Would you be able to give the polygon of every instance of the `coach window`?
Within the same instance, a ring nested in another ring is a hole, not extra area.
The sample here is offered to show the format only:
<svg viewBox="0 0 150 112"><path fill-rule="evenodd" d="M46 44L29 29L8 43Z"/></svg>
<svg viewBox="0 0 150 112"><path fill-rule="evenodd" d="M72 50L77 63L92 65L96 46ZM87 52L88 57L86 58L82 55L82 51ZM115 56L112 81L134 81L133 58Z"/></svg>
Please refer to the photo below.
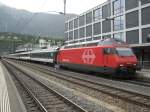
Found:
<svg viewBox="0 0 150 112"><path fill-rule="evenodd" d="M95 21L100 20L102 17L102 8L97 8L99 9L94 10L93 19Z"/></svg>
<svg viewBox="0 0 150 112"><path fill-rule="evenodd" d="M122 13L124 8L124 4L125 0L115 0L113 3L113 12L114 16L116 14Z"/></svg>

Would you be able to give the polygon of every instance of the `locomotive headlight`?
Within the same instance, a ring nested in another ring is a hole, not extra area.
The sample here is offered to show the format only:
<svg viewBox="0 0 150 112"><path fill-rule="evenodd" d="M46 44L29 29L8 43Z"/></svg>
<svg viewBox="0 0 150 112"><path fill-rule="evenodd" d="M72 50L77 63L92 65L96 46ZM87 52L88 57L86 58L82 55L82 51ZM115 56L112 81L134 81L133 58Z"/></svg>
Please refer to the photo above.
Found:
<svg viewBox="0 0 150 112"><path fill-rule="evenodd" d="M125 65L121 64L120 63L120 67L123 67Z"/></svg>

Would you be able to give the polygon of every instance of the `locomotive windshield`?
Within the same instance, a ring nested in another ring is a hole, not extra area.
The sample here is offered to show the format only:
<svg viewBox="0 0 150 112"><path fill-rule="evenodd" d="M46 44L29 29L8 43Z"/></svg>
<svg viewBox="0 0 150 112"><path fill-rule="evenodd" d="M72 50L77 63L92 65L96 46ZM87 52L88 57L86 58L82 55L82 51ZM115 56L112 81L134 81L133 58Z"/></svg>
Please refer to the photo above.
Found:
<svg viewBox="0 0 150 112"><path fill-rule="evenodd" d="M117 54L120 56L134 56L134 54L132 50L133 49L127 48L116 48Z"/></svg>

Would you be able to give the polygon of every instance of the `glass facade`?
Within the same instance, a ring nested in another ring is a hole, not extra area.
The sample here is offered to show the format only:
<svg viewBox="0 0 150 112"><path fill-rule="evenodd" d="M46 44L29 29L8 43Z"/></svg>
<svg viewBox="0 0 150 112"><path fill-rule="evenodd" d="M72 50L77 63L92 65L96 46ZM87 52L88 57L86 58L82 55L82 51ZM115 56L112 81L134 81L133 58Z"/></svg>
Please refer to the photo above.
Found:
<svg viewBox="0 0 150 112"><path fill-rule="evenodd" d="M93 16L93 20L96 21L102 19L102 8L97 8L99 9L94 10Z"/></svg>
<svg viewBox="0 0 150 112"><path fill-rule="evenodd" d="M113 12L114 16L116 14L122 13L124 9L125 5L124 1L125 2L124 0L115 0L113 3Z"/></svg>
<svg viewBox="0 0 150 112"><path fill-rule="evenodd" d="M102 7L102 18L105 18L110 16L111 14L111 5L109 4L105 5Z"/></svg>
<svg viewBox="0 0 150 112"><path fill-rule="evenodd" d="M92 25L90 25L86 27L86 37L90 37L89 36L91 37L92 35Z"/></svg>
<svg viewBox="0 0 150 112"><path fill-rule="evenodd" d="M135 27L139 25L139 16L138 11L134 11L134 12L127 13L126 16L126 27L128 28Z"/></svg>
<svg viewBox="0 0 150 112"><path fill-rule="evenodd" d="M72 30L73 28L73 21L70 21L69 24L69 30Z"/></svg>
<svg viewBox="0 0 150 112"><path fill-rule="evenodd" d="M150 3L150 0L141 0L142 5Z"/></svg>
<svg viewBox="0 0 150 112"><path fill-rule="evenodd" d="M124 33L120 32L122 33L116 33L113 35L113 39L114 38L124 41Z"/></svg>
<svg viewBox="0 0 150 112"><path fill-rule="evenodd" d="M85 16L83 15L84 16L80 16L79 19L79 26L83 26L85 23Z"/></svg>
<svg viewBox="0 0 150 112"><path fill-rule="evenodd" d="M102 22L102 28L103 26L102 30L102 33L106 33L111 31L111 20L106 20Z"/></svg>
<svg viewBox="0 0 150 112"><path fill-rule="evenodd" d="M113 23L113 27L114 25L113 30L115 31L119 30L123 30L124 26L124 17L123 16L119 16L119 17L114 18Z"/></svg>
<svg viewBox="0 0 150 112"><path fill-rule="evenodd" d="M143 36L142 41L144 43L150 43L150 27L148 28L146 28L142 29L142 38Z"/></svg>
<svg viewBox="0 0 150 112"><path fill-rule="evenodd" d="M101 33L101 23L99 22L100 23L95 23L94 26L94 35L97 35Z"/></svg>
<svg viewBox="0 0 150 112"><path fill-rule="evenodd" d="M74 31L74 39L78 39L78 29Z"/></svg>
<svg viewBox="0 0 150 112"><path fill-rule="evenodd" d="M78 26L78 21L79 21L77 17L74 21L74 28L77 28Z"/></svg>
<svg viewBox="0 0 150 112"><path fill-rule="evenodd" d="M137 7L138 5L139 0L125 0L126 11L127 10L132 9Z"/></svg>
<svg viewBox="0 0 150 112"><path fill-rule="evenodd" d="M66 23L65 26L65 31L68 31L68 23Z"/></svg>
<svg viewBox="0 0 150 112"><path fill-rule="evenodd" d="M142 11L142 25L150 24L150 7L146 7L148 8L143 8Z"/></svg>
<svg viewBox="0 0 150 112"><path fill-rule="evenodd" d="M86 15L86 24L88 24L92 22L92 12L88 13Z"/></svg>
<svg viewBox="0 0 150 112"><path fill-rule="evenodd" d="M84 28L80 28L79 31L80 38L86 37L85 36L85 28L83 27Z"/></svg>
<svg viewBox="0 0 150 112"><path fill-rule="evenodd" d="M70 32L69 33L69 39L73 39L73 31L72 31Z"/></svg>
<svg viewBox="0 0 150 112"><path fill-rule="evenodd" d="M82 14L77 17L66 22L65 29L65 36L67 39L68 43L72 41L74 38L76 42L85 41L91 41L96 40L107 37L113 38L117 38L123 40L124 40L128 43L133 44L148 43L147 39L149 35L150 25L150 13L149 15L150 9L150 0L110 0L105 3L90 10L89 11Z"/></svg>
<svg viewBox="0 0 150 112"><path fill-rule="evenodd" d="M135 30L131 31L128 31L126 34L126 42L130 44L138 44L139 42L139 30Z"/></svg>

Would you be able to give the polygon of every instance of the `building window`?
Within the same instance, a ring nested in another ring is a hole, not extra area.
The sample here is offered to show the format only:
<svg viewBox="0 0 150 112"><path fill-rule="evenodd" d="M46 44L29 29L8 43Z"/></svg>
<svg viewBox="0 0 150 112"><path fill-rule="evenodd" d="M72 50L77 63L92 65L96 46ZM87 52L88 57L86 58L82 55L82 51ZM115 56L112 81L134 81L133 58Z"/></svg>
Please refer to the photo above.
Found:
<svg viewBox="0 0 150 112"><path fill-rule="evenodd" d="M99 37L94 37L93 40L100 40L101 38L101 36L97 36Z"/></svg>
<svg viewBox="0 0 150 112"><path fill-rule="evenodd" d="M112 31L111 30L111 20L105 20L104 22L103 20L102 27L102 32L105 33Z"/></svg>
<svg viewBox="0 0 150 112"><path fill-rule="evenodd" d="M74 31L74 39L78 39L78 29Z"/></svg>
<svg viewBox="0 0 150 112"><path fill-rule="evenodd" d="M78 26L78 20L80 19L77 18L75 19L74 20L74 28L77 28Z"/></svg>
<svg viewBox="0 0 150 112"><path fill-rule="evenodd" d="M93 20L96 21L101 19L102 17L102 10L103 9L99 8L95 10L94 11L93 16Z"/></svg>
<svg viewBox="0 0 150 112"><path fill-rule="evenodd" d="M66 23L65 26L65 31L68 31L68 23Z"/></svg>
<svg viewBox="0 0 150 112"><path fill-rule="evenodd" d="M73 21L70 21L69 24L69 30L72 30L73 28Z"/></svg>
<svg viewBox="0 0 150 112"><path fill-rule="evenodd" d="M85 39L83 39L78 42L85 42Z"/></svg>
<svg viewBox="0 0 150 112"><path fill-rule="evenodd" d="M80 16L79 19L79 26L81 26L85 25L85 16L83 15L84 16Z"/></svg>
<svg viewBox="0 0 150 112"><path fill-rule="evenodd" d="M141 0L142 5L150 3L150 0Z"/></svg>
<svg viewBox="0 0 150 112"><path fill-rule="evenodd" d="M139 0L125 0L125 1L126 10L133 9L131 8L136 8L138 5Z"/></svg>
<svg viewBox="0 0 150 112"><path fill-rule="evenodd" d="M149 24L150 24L150 7L149 7L142 9L142 25Z"/></svg>
<svg viewBox="0 0 150 112"><path fill-rule="evenodd" d="M99 22L97 23L95 23L94 26L94 35L102 34L101 33L101 23Z"/></svg>
<svg viewBox="0 0 150 112"><path fill-rule="evenodd" d="M80 28L79 32L80 38L86 37L85 36L85 28Z"/></svg>
<svg viewBox="0 0 150 112"><path fill-rule="evenodd" d="M139 44L139 30L132 30L134 31L130 31L126 32L126 42L129 44Z"/></svg>
<svg viewBox="0 0 150 112"><path fill-rule="evenodd" d="M139 18L138 11L136 11L126 14L126 27L128 28L135 27L139 25Z"/></svg>
<svg viewBox="0 0 150 112"><path fill-rule="evenodd" d="M102 8L102 17L105 18L110 16L111 14L111 7L110 6L112 5L108 4L106 6L105 4Z"/></svg>
<svg viewBox="0 0 150 112"><path fill-rule="evenodd" d="M68 40L68 33L65 33L65 39Z"/></svg>
<svg viewBox="0 0 150 112"><path fill-rule="evenodd" d="M103 39L111 38L111 35L106 35L102 36L102 40Z"/></svg>
<svg viewBox="0 0 150 112"><path fill-rule="evenodd" d="M72 40L73 38L73 31L69 32L69 40Z"/></svg>
<svg viewBox="0 0 150 112"><path fill-rule="evenodd" d="M92 25L90 25L86 27L86 37L88 37L92 36Z"/></svg>
<svg viewBox="0 0 150 112"><path fill-rule="evenodd" d="M116 33L113 35L113 39L114 38L124 41L124 33L120 32L122 33Z"/></svg>
<svg viewBox="0 0 150 112"><path fill-rule="evenodd" d="M114 31L121 30L123 30L124 26L124 17L122 16L121 16L114 18L113 24L114 26Z"/></svg>
<svg viewBox="0 0 150 112"><path fill-rule="evenodd" d="M87 38L86 41L92 41L92 38Z"/></svg>
<svg viewBox="0 0 150 112"><path fill-rule="evenodd" d="M142 30L142 43L150 43L150 28L145 28L143 29Z"/></svg>
<svg viewBox="0 0 150 112"><path fill-rule="evenodd" d="M86 24L88 24L92 22L92 12L90 12L86 14Z"/></svg>
<svg viewBox="0 0 150 112"><path fill-rule="evenodd" d="M113 2L113 12L114 16L116 14L122 13L124 8L124 2L126 1L122 0L117 0Z"/></svg>

